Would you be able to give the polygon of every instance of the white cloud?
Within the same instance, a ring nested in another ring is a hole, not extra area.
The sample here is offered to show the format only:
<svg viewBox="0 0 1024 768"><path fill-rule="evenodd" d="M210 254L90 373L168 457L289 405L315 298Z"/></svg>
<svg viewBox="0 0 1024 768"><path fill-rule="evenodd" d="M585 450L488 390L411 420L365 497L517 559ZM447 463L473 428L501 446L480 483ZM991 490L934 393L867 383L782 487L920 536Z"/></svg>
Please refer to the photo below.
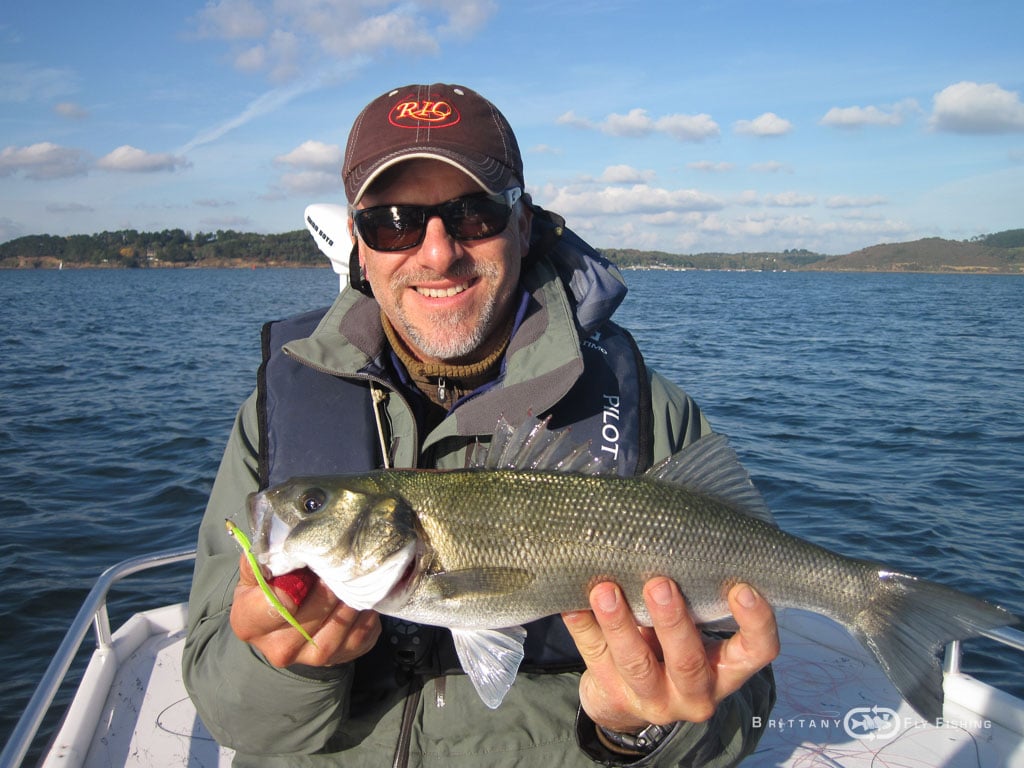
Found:
<svg viewBox="0 0 1024 768"><path fill-rule="evenodd" d="M526 151L531 154L550 155L562 155L563 149L542 143L532 146Z"/></svg>
<svg viewBox="0 0 1024 768"><path fill-rule="evenodd" d="M199 38L226 41L234 66L245 73L263 72L274 82L282 83L319 69L331 70L339 63L346 67L362 57L373 58L388 51L399 51L420 55L435 55L441 51L441 42L448 39L468 39L480 31L498 11L498 4L493 0L355 0L326 2L322 0L210 0L192 21Z"/></svg>
<svg viewBox="0 0 1024 768"><path fill-rule="evenodd" d="M54 105L54 112L60 116L68 119L77 120L85 119L89 116L89 112L78 104L71 102L61 102Z"/></svg>
<svg viewBox="0 0 1024 768"><path fill-rule="evenodd" d="M449 20L438 29L443 35L461 38L473 35L486 25L490 18L498 12L498 3L493 0L433 0L433 4L447 12Z"/></svg>
<svg viewBox="0 0 1024 768"><path fill-rule="evenodd" d="M819 124L830 127L847 128L859 128L865 126L901 126L909 113L918 112L919 108L916 101L909 99L892 106L882 107L871 106L833 107L820 119Z"/></svg>
<svg viewBox="0 0 1024 768"><path fill-rule="evenodd" d="M771 137L784 135L790 133L793 127L791 122L771 112L767 112L751 121L745 120L737 121L734 125L735 132L740 134L761 137Z"/></svg>
<svg viewBox="0 0 1024 768"><path fill-rule="evenodd" d="M965 81L948 86L935 95L930 125L935 130L966 134L987 134L1024 132L1024 106L1018 93L1005 90L993 83L983 84Z"/></svg>
<svg viewBox="0 0 1024 768"><path fill-rule="evenodd" d="M600 126L601 130L608 135L634 137L647 135L653 132L655 124L644 109L636 108L624 115L611 113Z"/></svg>
<svg viewBox="0 0 1024 768"><path fill-rule="evenodd" d="M605 169L600 178L602 182L610 184L629 184L646 183L652 180L657 174L652 170L640 170L628 165L623 164L621 165L610 166Z"/></svg>
<svg viewBox="0 0 1024 768"><path fill-rule="evenodd" d="M19 62L2 62L0 66L0 103L48 102L74 92L77 87L78 77L72 70L53 67L39 67Z"/></svg>
<svg viewBox="0 0 1024 768"><path fill-rule="evenodd" d="M253 100L242 112L198 133L178 151L184 154L199 146L214 142L233 130L257 118L280 109L295 98L349 78L380 56L395 51L416 56L439 54L442 40L454 37L466 38L481 29L498 10L495 0L351 0L346 2L318 0L210 0L191 22L199 38L223 41L235 68L248 74L261 74L279 86Z"/></svg>
<svg viewBox="0 0 1024 768"><path fill-rule="evenodd" d="M210 0L197 16L198 31L201 36L232 40L260 38L269 27L268 19L256 3L249 0Z"/></svg>
<svg viewBox="0 0 1024 768"><path fill-rule="evenodd" d="M691 115L679 114L668 115L655 119L651 117L645 109L635 108L625 114L611 113L602 121L596 123L571 111L565 113L556 120L557 124L592 130L597 130L609 135L620 137L642 137L657 132L667 134L678 140L699 142L719 135L721 129L708 114Z"/></svg>
<svg viewBox="0 0 1024 768"><path fill-rule="evenodd" d="M722 201L711 195L693 189L671 190L654 187L644 184L637 184L627 188L610 186L597 190L561 188L549 188L544 191L545 207L565 215L663 214L668 211L687 211L714 210L723 207Z"/></svg>
<svg viewBox="0 0 1024 768"><path fill-rule="evenodd" d="M240 51L234 56L234 65L236 69L242 72L250 74L256 74L268 68L268 63L269 59L266 47L262 45L256 45Z"/></svg>
<svg viewBox="0 0 1024 768"><path fill-rule="evenodd" d="M306 170L293 173L287 173L282 175L279 181L279 186L288 194L300 194L311 195L325 193L340 193L342 189L340 171L336 170L332 172L313 170Z"/></svg>
<svg viewBox="0 0 1024 768"><path fill-rule="evenodd" d="M437 54L440 48L433 30L423 24L422 19L402 9L392 12L366 18L351 26L337 29L332 35L324 40L324 46L330 52L340 56L347 56L353 53L371 53L389 48L422 54Z"/></svg>
<svg viewBox="0 0 1024 768"><path fill-rule="evenodd" d="M837 195L829 197L825 201L826 207L835 209L846 208L861 208L885 205L889 202L886 197L879 195L864 197L853 197Z"/></svg>
<svg viewBox="0 0 1024 768"><path fill-rule="evenodd" d="M556 124L586 129L594 129L595 125L587 119L577 115L572 109L556 119Z"/></svg>
<svg viewBox="0 0 1024 768"><path fill-rule="evenodd" d="M144 173L168 171L172 171L189 165L185 158L167 153L152 153L127 145L122 145L97 161L97 167L108 171Z"/></svg>
<svg viewBox="0 0 1024 768"><path fill-rule="evenodd" d="M812 205L816 202L816 198L810 195L806 195L792 191L764 196L764 204L773 207L807 207Z"/></svg>
<svg viewBox="0 0 1024 768"><path fill-rule="evenodd" d="M290 152L275 158L276 163L287 165L299 168L306 168L331 172L340 177L341 168L343 159L343 151L340 146L325 143L313 140L307 140Z"/></svg>
<svg viewBox="0 0 1024 768"><path fill-rule="evenodd" d="M787 165L778 161L764 161L766 162L755 163L750 166L750 170L763 173L776 173L790 170Z"/></svg>
<svg viewBox="0 0 1024 768"><path fill-rule="evenodd" d="M86 154L80 150L61 146L48 142L42 142L23 147L9 146L0 151L0 177L21 174L26 178L40 180L63 178L86 174L88 167Z"/></svg>
<svg viewBox="0 0 1024 768"><path fill-rule="evenodd" d="M747 189L748 190L743 190L735 197L734 202L738 205L752 207L761 205L761 197L755 190Z"/></svg>
<svg viewBox="0 0 1024 768"><path fill-rule="evenodd" d="M702 141L709 138L717 137L720 133L718 124L708 114L688 115L682 114L670 115L660 118L655 125L657 129L668 134L681 141Z"/></svg>
<svg viewBox="0 0 1024 768"><path fill-rule="evenodd" d="M724 162L700 161L687 163L687 167L693 170L710 173L722 173L731 171L735 169L734 163Z"/></svg>
<svg viewBox="0 0 1024 768"><path fill-rule="evenodd" d="M308 139L290 152L273 159L276 164L289 166L295 170L282 174L278 182L277 191L285 195L297 194L312 195L324 193L339 193L341 189L341 169L343 158L343 150L338 146Z"/></svg>

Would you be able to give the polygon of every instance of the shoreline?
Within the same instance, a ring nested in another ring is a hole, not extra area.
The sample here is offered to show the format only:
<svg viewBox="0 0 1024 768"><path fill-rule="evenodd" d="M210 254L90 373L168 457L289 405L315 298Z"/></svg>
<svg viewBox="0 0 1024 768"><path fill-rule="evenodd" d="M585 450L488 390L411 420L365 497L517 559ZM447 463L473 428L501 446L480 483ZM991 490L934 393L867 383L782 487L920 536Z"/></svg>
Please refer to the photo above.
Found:
<svg viewBox="0 0 1024 768"><path fill-rule="evenodd" d="M287 262L267 262L255 263L238 260L213 263L208 262L183 264L169 262L136 267L116 264L89 264L67 263L62 266L58 264L0 264L0 271L60 271L64 270L83 271L89 270L106 271L118 271L230 269L245 270L272 269L331 269L330 263L318 264ZM933 269L868 268L862 269L840 268L831 269L815 268L790 268L771 270L727 267L719 268L702 267L642 266L618 266L619 271L715 272L857 274L938 274L1024 276L1024 269L1013 270L984 267L951 266L947 268Z"/></svg>

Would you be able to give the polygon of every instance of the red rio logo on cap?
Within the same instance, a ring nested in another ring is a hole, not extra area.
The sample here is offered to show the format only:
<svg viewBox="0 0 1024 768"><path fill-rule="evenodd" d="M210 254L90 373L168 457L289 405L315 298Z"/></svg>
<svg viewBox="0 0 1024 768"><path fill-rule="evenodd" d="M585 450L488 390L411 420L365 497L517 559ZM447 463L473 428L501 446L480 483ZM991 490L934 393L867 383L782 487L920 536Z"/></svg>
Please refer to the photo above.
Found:
<svg viewBox="0 0 1024 768"><path fill-rule="evenodd" d="M460 122L461 116L457 109L447 101L441 100L422 100L408 99L395 105L389 113L389 122L396 127L414 129L424 127L438 128L451 127Z"/></svg>

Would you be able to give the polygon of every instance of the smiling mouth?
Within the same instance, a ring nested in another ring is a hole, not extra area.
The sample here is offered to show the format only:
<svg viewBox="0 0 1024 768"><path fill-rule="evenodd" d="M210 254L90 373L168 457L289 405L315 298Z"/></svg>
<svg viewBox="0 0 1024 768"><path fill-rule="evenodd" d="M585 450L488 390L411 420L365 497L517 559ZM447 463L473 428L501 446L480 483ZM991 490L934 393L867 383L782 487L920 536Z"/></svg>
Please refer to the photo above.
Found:
<svg viewBox="0 0 1024 768"><path fill-rule="evenodd" d="M415 289L419 294L428 298L447 298L452 297L461 293L468 289L470 284L469 282L443 289L435 288L429 288L416 285Z"/></svg>

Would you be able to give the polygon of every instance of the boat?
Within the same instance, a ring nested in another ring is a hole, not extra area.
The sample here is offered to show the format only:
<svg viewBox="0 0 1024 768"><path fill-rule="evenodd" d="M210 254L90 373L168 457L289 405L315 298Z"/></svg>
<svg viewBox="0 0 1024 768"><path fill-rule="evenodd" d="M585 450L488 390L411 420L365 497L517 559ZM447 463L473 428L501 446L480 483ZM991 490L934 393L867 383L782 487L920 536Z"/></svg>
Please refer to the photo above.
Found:
<svg viewBox="0 0 1024 768"><path fill-rule="evenodd" d="M942 721L927 724L901 699L875 660L842 626L815 613L789 609L778 612L782 652L773 665L779 697L759 745L743 766L861 768L927 766L950 768L1024 768L1024 700L961 671L959 642L947 647L944 669L945 706ZM137 613L112 632L106 606L111 586L136 573L194 559L195 550L184 549L132 558L106 569L89 592L0 756L0 768L21 767L82 642L93 626L97 645L61 724L40 759L42 768L108 768L115 766L161 768L230 766L234 752L217 744L198 718L182 682L181 659L187 622L187 603L161 605ZM1002 627L985 635L1009 648L1024 652L1024 632Z"/></svg>

